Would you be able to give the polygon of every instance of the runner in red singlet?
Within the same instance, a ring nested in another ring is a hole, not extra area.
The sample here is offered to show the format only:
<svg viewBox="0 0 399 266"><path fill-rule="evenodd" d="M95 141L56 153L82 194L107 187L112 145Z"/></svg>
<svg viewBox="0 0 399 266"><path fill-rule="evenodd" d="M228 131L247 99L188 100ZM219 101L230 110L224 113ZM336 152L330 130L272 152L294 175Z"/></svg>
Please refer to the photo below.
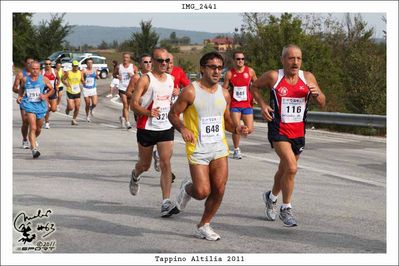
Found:
<svg viewBox="0 0 399 266"><path fill-rule="evenodd" d="M280 159L279 167L274 177L274 184L272 190L263 193L263 200L266 206L265 212L267 220L275 221L277 214L276 206L278 194L282 191L283 203L280 209L280 218L286 226L290 227L298 225L291 211L291 200L294 187L294 180L297 170L297 163L300 153L304 150L305 142L305 125L308 102L311 98L321 107L325 106L325 97L318 85L316 79L312 73L300 70L302 61L302 53L300 48L292 44L283 47L281 61L284 69L269 71L263 74L252 86L252 91L254 96L261 108L263 117L268 121L268 139ZM259 91L259 88L265 88L270 89L270 106L265 103Z"/></svg>
<svg viewBox="0 0 399 266"><path fill-rule="evenodd" d="M45 62L45 66L42 72L42 75L46 77L50 82L54 89L53 93L48 97L48 105L49 107L47 112L45 116L45 128L48 129L50 128L49 118L50 116L50 111L52 112L56 112L57 110L58 87L60 83L60 81L59 77L56 73L56 71L52 68L51 61L50 59L46 59Z"/></svg>
<svg viewBox="0 0 399 266"><path fill-rule="evenodd" d="M249 133L253 132L253 97L250 91L250 84L257 79L255 71L251 68L245 65L245 58L243 52L237 50L233 55L235 67L226 72L223 87L225 90L230 88L231 98L230 111L232 119L235 124L240 124L240 120L243 120L244 124L249 128ZM240 135L233 133L232 136L234 148L233 159L241 159L242 157L241 151L239 147Z"/></svg>

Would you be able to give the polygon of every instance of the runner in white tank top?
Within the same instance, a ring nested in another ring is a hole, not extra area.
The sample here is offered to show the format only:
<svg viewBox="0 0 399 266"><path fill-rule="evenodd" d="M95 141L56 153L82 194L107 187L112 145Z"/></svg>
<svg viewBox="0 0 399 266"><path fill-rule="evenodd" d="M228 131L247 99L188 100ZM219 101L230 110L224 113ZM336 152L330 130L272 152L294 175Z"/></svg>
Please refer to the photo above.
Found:
<svg viewBox="0 0 399 266"><path fill-rule="evenodd" d="M162 199L161 212L161 217L169 217L176 211L175 204L170 199L170 195L172 183L172 178L171 165L170 161L173 151L174 130L168 119L173 91L173 77L166 73L167 67L169 62L168 53L165 49L159 48L155 48L152 54L153 71L142 76L138 81L137 87L134 90L132 98L132 105L134 112L138 114L137 129L137 140L139 148L139 159L132 171L130 186L130 191L132 195L137 195L139 188L139 181L142 173L149 170L151 163L153 148L156 144L160 158Z"/></svg>
<svg viewBox="0 0 399 266"><path fill-rule="evenodd" d="M127 129L131 129L131 125L129 119L129 99L127 98L126 91L129 84L130 80L134 75L134 66L131 62L131 57L129 53L124 53L123 56L123 63L118 66L119 80L120 80L118 90L119 88L119 93L122 103L123 103L122 116L120 116L121 127L123 128L126 127Z"/></svg>

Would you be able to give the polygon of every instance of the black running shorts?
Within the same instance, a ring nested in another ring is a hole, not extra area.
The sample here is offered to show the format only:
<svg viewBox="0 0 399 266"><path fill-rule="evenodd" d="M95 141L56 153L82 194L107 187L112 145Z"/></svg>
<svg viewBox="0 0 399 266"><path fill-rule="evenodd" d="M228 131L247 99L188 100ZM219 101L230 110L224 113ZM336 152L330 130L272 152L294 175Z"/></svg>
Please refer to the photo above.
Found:
<svg viewBox="0 0 399 266"><path fill-rule="evenodd" d="M137 129L137 142L141 144L142 146L147 147L155 145L159 142L169 141L173 141L174 139L174 128L172 127L171 129L160 131L155 131L143 129Z"/></svg>
<svg viewBox="0 0 399 266"><path fill-rule="evenodd" d="M72 94L67 91L67 95L68 99L77 99L81 98L81 94L82 93Z"/></svg>
<svg viewBox="0 0 399 266"><path fill-rule="evenodd" d="M283 135L277 134L268 134L268 139L270 143L272 148L274 148L273 146L273 142L283 141L290 142L291 146L292 149L295 155L297 155L301 154L305 147L305 139L304 137L296 138L289 138Z"/></svg>

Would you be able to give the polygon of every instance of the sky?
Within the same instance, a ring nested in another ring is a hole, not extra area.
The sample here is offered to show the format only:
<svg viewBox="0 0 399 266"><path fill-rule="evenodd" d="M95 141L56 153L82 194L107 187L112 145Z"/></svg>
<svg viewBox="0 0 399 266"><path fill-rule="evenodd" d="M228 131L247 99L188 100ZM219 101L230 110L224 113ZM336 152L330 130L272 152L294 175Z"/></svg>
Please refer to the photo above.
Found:
<svg viewBox="0 0 399 266"><path fill-rule="evenodd" d="M184 30L204 31L208 32L217 33L233 32L235 27L239 28L242 23L242 15L239 13L66 13L64 20L72 25L87 25L110 26L138 27L141 20L152 20L153 27L159 27ZM386 13L361 13L362 17L367 23L367 25L375 28L375 37L380 38L384 35L382 31L386 29L386 24L381 19ZM51 13L34 13L33 18L33 23L36 24L43 20L47 20L51 17ZM344 21L345 13L332 13L340 21ZM317 13L326 17L328 13ZM277 15L280 13L272 13ZM350 13L354 15L357 13Z"/></svg>

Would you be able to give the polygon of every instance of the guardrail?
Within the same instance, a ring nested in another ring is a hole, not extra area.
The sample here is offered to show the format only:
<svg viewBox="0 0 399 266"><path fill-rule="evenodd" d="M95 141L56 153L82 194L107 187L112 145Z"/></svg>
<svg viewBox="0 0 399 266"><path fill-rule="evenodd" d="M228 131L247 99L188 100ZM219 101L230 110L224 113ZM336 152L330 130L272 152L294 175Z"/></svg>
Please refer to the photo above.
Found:
<svg viewBox="0 0 399 266"><path fill-rule="evenodd" d="M359 126L381 128L386 128L386 116L378 115L354 114L343 113L335 112L324 112L308 111L307 122L310 123L315 123L336 125L340 125ZM254 107L254 118L257 120L264 120L262 116L261 111L259 107Z"/></svg>

